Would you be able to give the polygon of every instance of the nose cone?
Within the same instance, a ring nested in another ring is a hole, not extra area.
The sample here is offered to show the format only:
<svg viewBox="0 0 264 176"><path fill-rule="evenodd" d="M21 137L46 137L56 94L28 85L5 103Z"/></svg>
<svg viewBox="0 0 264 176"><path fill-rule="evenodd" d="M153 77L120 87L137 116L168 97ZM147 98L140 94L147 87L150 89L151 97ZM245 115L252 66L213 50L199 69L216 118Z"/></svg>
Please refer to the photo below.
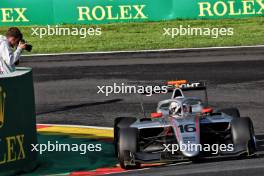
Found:
<svg viewBox="0 0 264 176"><path fill-rule="evenodd" d="M199 155L200 151L202 151L202 146L200 143L200 127L199 118L197 117L189 117L186 119L178 119L174 118L170 120L173 124L173 128L176 135L174 136L176 136L179 147L182 154L187 157L194 157Z"/></svg>

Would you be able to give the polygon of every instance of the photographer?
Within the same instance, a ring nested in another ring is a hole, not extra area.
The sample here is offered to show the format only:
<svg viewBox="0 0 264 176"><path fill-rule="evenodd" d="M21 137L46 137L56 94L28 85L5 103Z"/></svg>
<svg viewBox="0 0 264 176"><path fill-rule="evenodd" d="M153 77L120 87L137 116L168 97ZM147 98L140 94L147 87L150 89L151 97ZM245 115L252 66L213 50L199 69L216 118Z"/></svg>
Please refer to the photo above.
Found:
<svg viewBox="0 0 264 176"><path fill-rule="evenodd" d="M23 49L26 49L27 44L24 42L22 42L23 36L23 35L18 28L14 27L12 27L8 29L5 36L1 36L0 34L0 74L6 74L15 71L15 63L19 60Z"/></svg>

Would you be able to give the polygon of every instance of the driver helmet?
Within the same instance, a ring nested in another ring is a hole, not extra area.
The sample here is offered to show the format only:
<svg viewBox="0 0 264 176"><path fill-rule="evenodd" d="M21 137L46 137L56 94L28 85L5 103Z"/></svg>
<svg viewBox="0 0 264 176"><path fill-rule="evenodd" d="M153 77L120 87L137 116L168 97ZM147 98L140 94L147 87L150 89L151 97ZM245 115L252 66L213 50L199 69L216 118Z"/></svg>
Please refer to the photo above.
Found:
<svg viewBox="0 0 264 176"><path fill-rule="evenodd" d="M175 101L173 103L172 101L169 107L170 114L173 115L181 114L181 107L180 103L179 103Z"/></svg>

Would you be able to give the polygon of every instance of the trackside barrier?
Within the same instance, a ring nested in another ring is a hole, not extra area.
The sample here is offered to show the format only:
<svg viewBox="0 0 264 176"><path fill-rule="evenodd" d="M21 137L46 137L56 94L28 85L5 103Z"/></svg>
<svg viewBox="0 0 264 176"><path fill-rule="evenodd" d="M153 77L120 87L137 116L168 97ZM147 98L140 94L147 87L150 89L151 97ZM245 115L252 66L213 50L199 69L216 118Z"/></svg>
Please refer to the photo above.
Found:
<svg viewBox="0 0 264 176"><path fill-rule="evenodd" d="M151 21L155 21L177 19L210 19L237 18L259 16L264 16L264 0L62 0L1 0L0 7L0 26L21 25L41 25L72 24L101 24L119 22L130 22Z"/></svg>
<svg viewBox="0 0 264 176"><path fill-rule="evenodd" d="M15 173L21 171L25 171L29 169L34 167L37 157L37 153L31 151L31 144L36 144L37 142L36 124L35 111L34 88L33 87L32 70L28 68L19 68L14 72L5 76L0 76L0 175L4 175L8 173Z"/></svg>

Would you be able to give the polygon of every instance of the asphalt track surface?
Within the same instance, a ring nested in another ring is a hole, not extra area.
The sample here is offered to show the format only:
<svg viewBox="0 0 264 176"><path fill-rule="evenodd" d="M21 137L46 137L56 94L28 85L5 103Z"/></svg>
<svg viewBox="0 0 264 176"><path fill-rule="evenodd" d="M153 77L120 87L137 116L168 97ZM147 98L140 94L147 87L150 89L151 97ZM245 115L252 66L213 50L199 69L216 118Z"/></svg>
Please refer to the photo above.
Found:
<svg viewBox="0 0 264 176"><path fill-rule="evenodd" d="M114 118L121 116L134 116L139 117L143 116L140 105L140 98L144 103L144 107L147 115L155 110L157 102L169 96L170 95L154 95L149 97L132 94L112 94L108 96L104 94L98 94L98 86L118 84L124 83L128 85L152 85L159 84L167 80L181 79L194 80L205 80L208 84L208 92L210 105L218 107L239 107L242 116L250 116L253 121L258 141L258 156L250 159L230 160L231 159L212 160L200 163L177 163L173 166L169 165L161 167L146 168L142 170L132 171L120 175L161 175L200 176L223 175L227 176L258 175L263 175L264 171L264 89L264 48L245 48L241 49L214 49L202 51L171 51L160 53L120 53L107 55L105 54L98 55L94 54L86 55L50 56L46 56L24 57L21 66L28 66L33 68L35 90L37 110L37 123L105 126L112 127Z"/></svg>

